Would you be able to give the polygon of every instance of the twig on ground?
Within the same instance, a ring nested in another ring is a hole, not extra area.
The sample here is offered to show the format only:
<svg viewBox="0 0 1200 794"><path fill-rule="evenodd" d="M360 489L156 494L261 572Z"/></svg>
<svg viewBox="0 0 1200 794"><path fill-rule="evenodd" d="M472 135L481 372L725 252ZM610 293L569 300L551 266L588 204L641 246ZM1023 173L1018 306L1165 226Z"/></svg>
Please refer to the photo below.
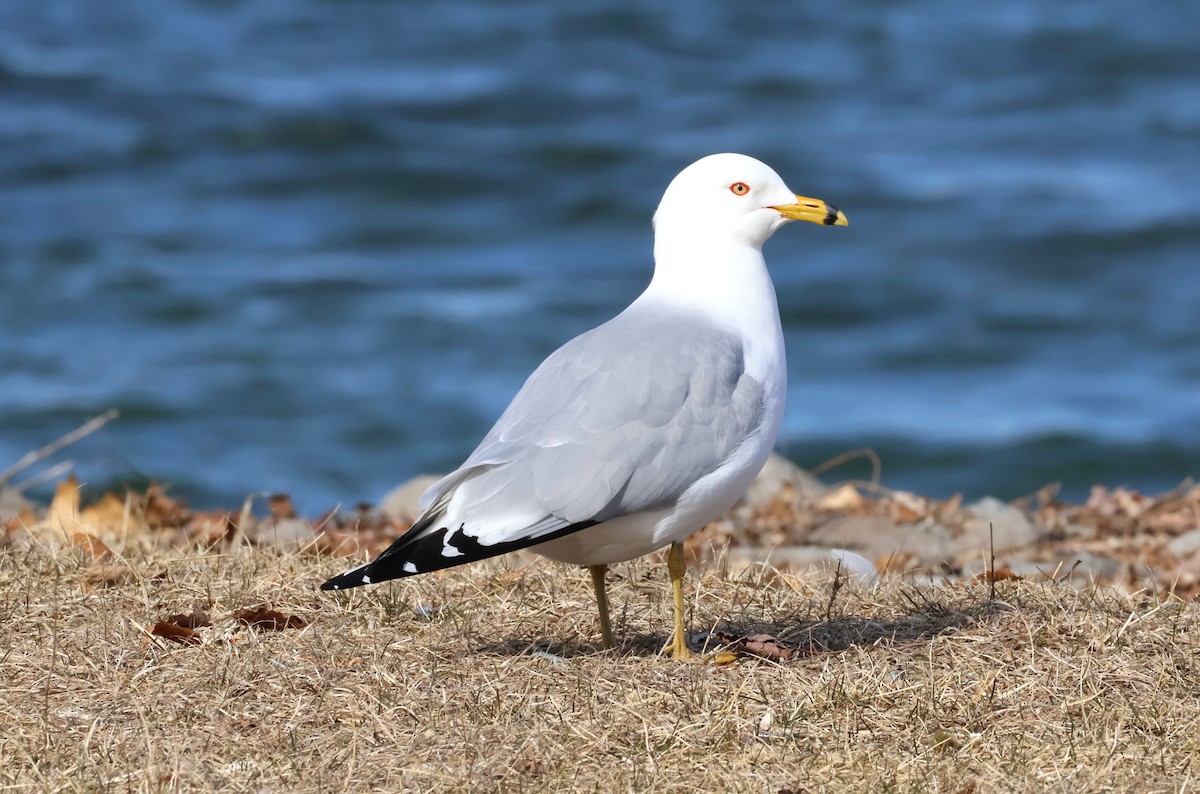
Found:
<svg viewBox="0 0 1200 794"><path fill-rule="evenodd" d="M996 601L996 575L995 562L994 539L994 524L989 521L989 546L990 560L988 577L989 581L989 601Z"/></svg>
<svg viewBox="0 0 1200 794"><path fill-rule="evenodd" d="M55 480L68 473L74 468L75 464L74 460L67 460L54 465L39 473L12 485L10 489L19 494L48 482Z"/></svg>
<svg viewBox="0 0 1200 794"><path fill-rule="evenodd" d="M876 486L880 482L882 465L880 457L872 448L861 448L842 453L809 470L815 477L848 461L861 457L866 457L872 462L872 472L871 483Z"/></svg>
<svg viewBox="0 0 1200 794"><path fill-rule="evenodd" d="M0 473L0 485L5 485L18 473L54 454L61 449L83 438L99 429L119 415L118 409L113 408L90 420L79 427L40 449L29 452L7 469Z"/></svg>
<svg viewBox="0 0 1200 794"><path fill-rule="evenodd" d="M837 568L835 570L829 598L826 608L826 621L832 621L833 606L838 593L844 584L841 576L842 566L842 560L839 556Z"/></svg>

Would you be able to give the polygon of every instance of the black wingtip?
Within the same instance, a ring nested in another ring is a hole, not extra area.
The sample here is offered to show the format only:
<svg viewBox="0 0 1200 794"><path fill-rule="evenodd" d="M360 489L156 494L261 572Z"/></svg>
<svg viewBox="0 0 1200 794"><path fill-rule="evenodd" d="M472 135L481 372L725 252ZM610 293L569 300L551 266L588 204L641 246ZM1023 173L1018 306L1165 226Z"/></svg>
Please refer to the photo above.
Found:
<svg viewBox="0 0 1200 794"><path fill-rule="evenodd" d="M369 575L370 563L349 570L330 578L320 585L320 590L327 591L348 589L372 583Z"/></svg>
<svg viewBox="0 0 1200 794"><path fill-rule="evenodd" d="M374 560L330 578L319 587L324 591L351 589L464 564L549 541L597 524L594 520L575 523L537 537L524 537L492 544L483 544L461 527L453 532L446 526L425 534L409 534L398 539ZM453 555L447 556L448 550L453 550Z"/></svg>

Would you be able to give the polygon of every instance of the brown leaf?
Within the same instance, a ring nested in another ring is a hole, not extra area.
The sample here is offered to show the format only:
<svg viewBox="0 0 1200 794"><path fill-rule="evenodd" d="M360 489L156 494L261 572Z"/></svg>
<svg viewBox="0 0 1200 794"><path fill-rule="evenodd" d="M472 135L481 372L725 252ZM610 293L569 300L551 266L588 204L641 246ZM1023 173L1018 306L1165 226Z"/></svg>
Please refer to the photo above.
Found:
<svg viewBox="0 0 1200 794"><path fill-rule="evenodd" d="M280 493L268 496L268 506L272 517L278 520L285 519L295 519L297 515L290 497L288 494Z"/></svg>
<svg viewBox="0 0 1200 794"><path fill-rule="evenodd" d="M875 561L875 566L880 576L890 573L903 572L918 569L920 560L914 552L907 550L902 550L890 554L886 557Z"/></svg>
<svg viewBox="0 0 1200 794"><path fill-rule="evenodd" d="M138 531L143 529L144 525L139 516L135 514L125 499L110 491L105 493L100 500L81 511L79 518L80 523L87 526L88 530L94 534L103 533L115 534L124 531Z"/></svg>
<svg viewBox="0 0 1200 794"><path fill-rule="evenodd" d="M269 631L280 631L286 629L302 629L308 625L307 621L297 615L285 615L263 604L256 607L244 608L233 612L230 618L258 630Z"/></svg>
<svg viewBox="0 0 1200 794"><path fill-rule="evenodd" d="M79 505L80 499L78 481L76 476L72 475L56 485L55 494L47 511L41 525L50 530L65 532L69 531L77 525L79 520Z"/></svg>
<svg viewBox="0 0 1200 794"><path fill-rule="evenodd" d="M894 491L887 503L889 516L895 523L904 524L912 524L920 521L930 514L931 510L929 501L924 498L912 493L900 491Z"/></svg>
<svg viewBox="0 0 1200 794"><path fill-rule="evenodd" d="M72 534L72 541L75 546L83 550L87 555L96 560L102 560L109 559L116 556L113 552L103 541L91 534L82 532L77 532Z"/></svg>
<svg viewBox="0 0 1200 794"><path fill-rule="evenodd" d="M851 485L847 484L824 494L814 502L813 507L818 510L832 512L847 512L860 510L864 505L864 500L858 490Z"/></svg>
<svg viewBox="0 0 1200 794"><path fill-rule="evenodd" d="M1012 580L1017 581L1023 580L1024 577L1015 573L1009 566L1005 565L1000 568L993 571L984 571L974 577L975 581L987 581L996 582Z"/></svg>
<svg viewBox="0 0 1200 794"><path fill-rule="evenodd" d="M785 661L790 659L798 653L798 649L784 644L771 635L765 634L758 634L738 636L729 635L722 632L715 632L714 637L721 644L728 646L728 650L738 653L748 654L779 661Z"/></svg>
<svg viewBox="0 0 1200 794"><path fill-rule="evenodd" d="M158 622L149 630L152 635L159 636L178 643L194 645L202 644L202 640L192 628L175 623L170 617L168 620Z"/></svg>
<svg viewBox="0 0 1200 794"><path fill-rule="evenodd" d="M35 525L38 522L36 516L28 506L22 506L19 513L10 517L4 527L5 531L11 534L19 530L25 530Z"/></svg>
<svg viewBox="0 0 1200 794"><path fill-rule="evenodd" d="M145 498L144 518L148 527L152 529L177 529L183 527L190 518L190 512L184 503L166 495L165 487L153 483L146 491Z"/></svg>
<svg viewBox="0 0 1200 794"><path fill-rule="evenodd" d="M178 614L170 616L164 621L182 628L191 630L197 628L208 627L212 625L210 616L198 603L190 614Z"/></svg>
<svg viewBox="0 0 1200 794"><path fill-rule="evenodd" d="M174 539L173 545L184 548L213 546L233 536L234 532L230 514L222 512L211 512L207 513L198 513L191 515L181 534Z"/></svg>

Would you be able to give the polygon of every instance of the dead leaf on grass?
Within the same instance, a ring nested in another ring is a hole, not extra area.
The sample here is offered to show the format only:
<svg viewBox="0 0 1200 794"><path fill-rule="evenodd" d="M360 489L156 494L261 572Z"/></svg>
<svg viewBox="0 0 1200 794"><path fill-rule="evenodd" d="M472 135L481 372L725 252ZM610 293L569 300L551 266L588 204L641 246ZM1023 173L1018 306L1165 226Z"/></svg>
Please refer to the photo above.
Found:
<svg viewBox="0 0 1200 794"><path fill-rule="evenodd" d="M67 531L76 526L79 519L80 491L77 478L73 475L56 485L54 496L41 524L50 530Z"/></svg>
<svg viewBox="0 0 1200 794"><path fill-rule="evenodd" d="M1005 565L1000 568L993 571L984 571L974 577L976 581L989 581L993 582L1008 581L1020 581L1026 578L1014 572L1009 566Z"/></svg>
<svg viewBox="0 0 1200 794"><path fill-rule="evenodd" d="M99 501L83 509L79 515L79 525L86 527L91 534L96 535L103 533L116 534L124 531L136 533L142 531L143 527L139 517L133 514L126 499L118 496L110 491L104 494Z"/></svg>
<svg viewBox="0 0 1200 794"><path fill-rule="evenodd" d="M929 500L912 493L900 491L896 491L891 494L887 504L888 514L894 523L903 524L914 524L926 518L931 512L931 506Z"/></svg>
<svg viewBox="0 0 1200 794"><path fill-rule="evenodd" d="M848 512L860 510L864 506L865 502L862 496L854 486L847 484L824 494L814 502L813 507L818 510L832 512Z"/></svg>
<svg viewBox="0 0 1200 794"><path fill-rule="evenodd" d="M185 503L167 495L165 487L158 484L151 484L148 488L145 495L144 519L147 526L152 529L177 529L183 527L188 521L191 515Z"/></svg>
<svg viewBox="0 0 1200 794"><path fill-rule="evenodd" d="M233 522L230 514L226 512L212 511L212 512L192 514L180 533L174 539L172 545L178 548L205 547L213 546L232 538L235 534Z"/></svg>
<svg viewBox="0 0 1200 794"><path fill-rule="evenodd" d="M75 546L81 549L91 558L97 560L102 560L115 557L114 552L101 540L95 536L84 532L77 532L72 534L72 541Z"/></svg>
<svg viewBox="0 0 1200 794"><path fill-rule="evenodd" d="M735 636L716 631L714 638L723 645L727 646L727 651L735 653L747 654L778 661L786 661L800 653L799 649L785 644L777 640L774 636L762 633L750 635Z"/></svg>
<svg viewBox="0 0 1200 794"><path fill-rule="evenodd" d="M171 619L155 623L149 630L152 635L164 638L181 644L198 645L202 643L202 639L193 628L177 624Z"/></svg>
<svg viewBox="0 0 1200 794"><path fill-rule="evenodd" d="M234 620L255 629L263 631L281 631L285 629L303 629L309 624L305 619L295 615L286 615L263 604L256 607L245 608L235 611L230 617Z"/></svg>
<svg viewBox="0 0 1200 794"><path fill-rule="evenodd" d="M278 520L297 518L297 514L292 502L290 495L283 493L278 493L268 496L268 507L272 517Z"/></svg>
<svg viewBox="0 0 1200 794"><path fill-rule="evenodd" d="M183 613L170 616L164 621L180 627L188 629L193 629L212 626L211 617L198 603L191 613Z"/></svg>
<svg viewBox="0 0 1200 794"><path fill-rule="evenodd" d="M875 561L875 566L880 576L890 573L902 573L919 568L920 559L911 551L903 550L890 554L885 558Z"/></svg>

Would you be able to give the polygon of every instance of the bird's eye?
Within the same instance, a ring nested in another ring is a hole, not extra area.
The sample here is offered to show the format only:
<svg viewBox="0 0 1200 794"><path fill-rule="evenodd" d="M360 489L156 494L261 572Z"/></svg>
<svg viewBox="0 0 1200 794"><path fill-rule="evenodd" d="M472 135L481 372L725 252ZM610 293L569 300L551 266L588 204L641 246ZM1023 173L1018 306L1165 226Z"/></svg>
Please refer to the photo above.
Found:
<svg viewBox="0 0 1200 794"><path fill-rule="evenodd" d="M738 196L745 196L750 192L750 188L746 183L738 181L729 186L731 192Z"/></svg>

